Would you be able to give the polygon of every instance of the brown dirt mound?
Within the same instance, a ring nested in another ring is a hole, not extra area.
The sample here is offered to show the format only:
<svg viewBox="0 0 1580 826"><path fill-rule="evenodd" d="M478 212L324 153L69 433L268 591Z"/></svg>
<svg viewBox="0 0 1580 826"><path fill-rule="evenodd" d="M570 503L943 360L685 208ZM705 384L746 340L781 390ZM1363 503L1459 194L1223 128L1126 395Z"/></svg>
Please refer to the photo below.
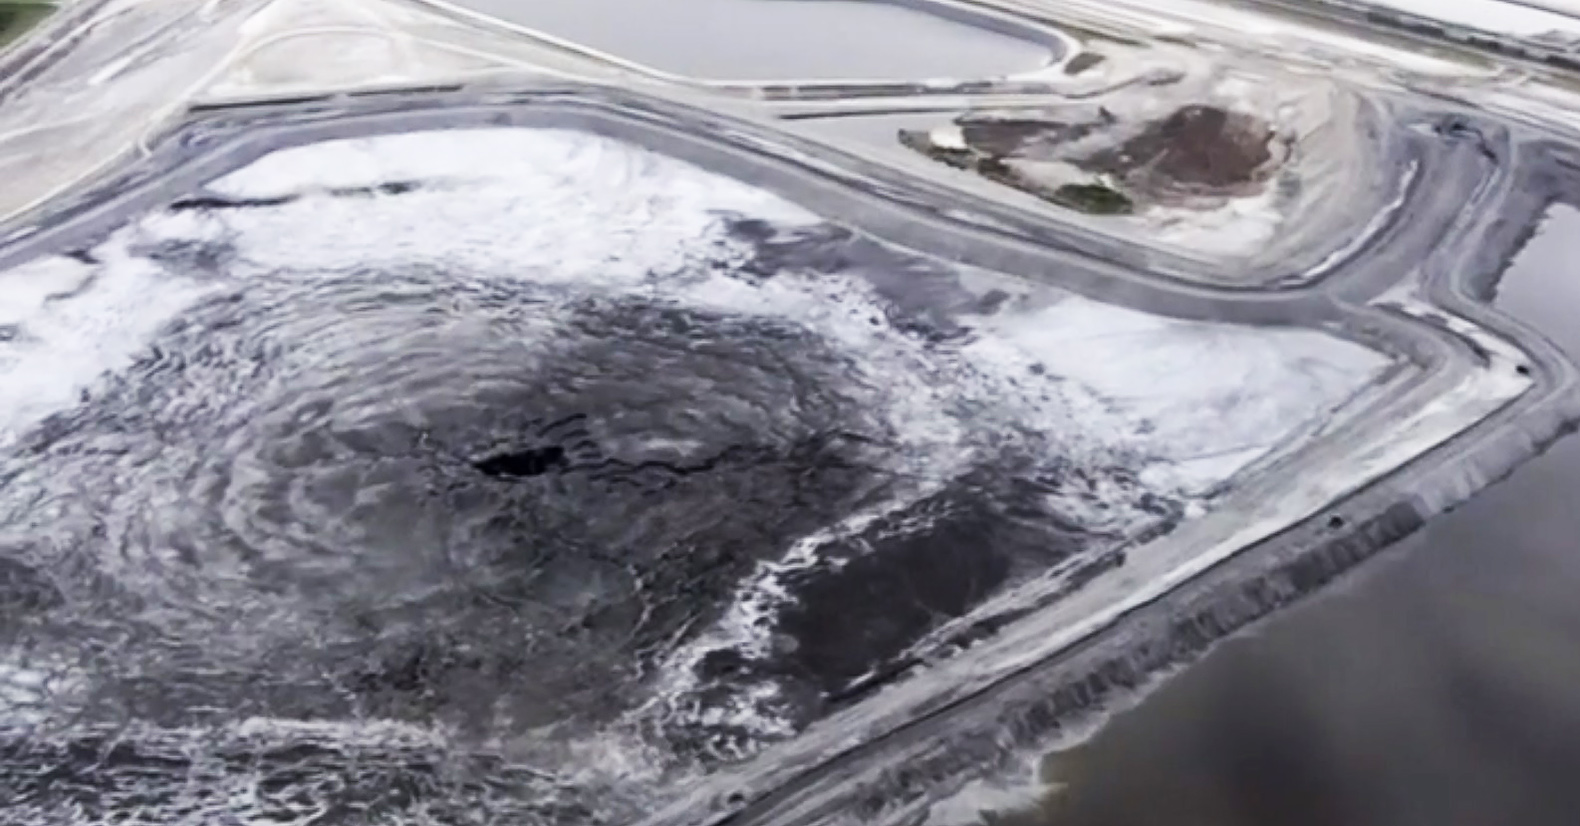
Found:
<svg viewBox="0 0 1580 826"><path fill-rule="evenodd" d="M1098 152L1080 161L1080 167L1129 179L1139 176L1154 178L1156 185L1194 188L1225 188L1256 181L1272 157L1271 144L1274 132L1266 123L1253 116L1208 106L1193 105L1181 108L1165 119L1148 125L1144 131L1117 147Z"/></svg>

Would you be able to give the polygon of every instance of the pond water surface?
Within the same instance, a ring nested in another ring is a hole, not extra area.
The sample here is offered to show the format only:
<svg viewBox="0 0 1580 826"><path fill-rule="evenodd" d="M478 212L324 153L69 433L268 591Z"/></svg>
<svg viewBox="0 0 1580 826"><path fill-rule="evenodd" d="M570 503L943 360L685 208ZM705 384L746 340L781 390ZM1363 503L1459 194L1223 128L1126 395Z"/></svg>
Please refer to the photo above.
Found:
<svg viewBox="0 0 1580 826"><path fill-rule="evenodd" d="M662 70L700 78L757 80L834 79L909 80L948 77L976 79L1032 70L1048 62L1051 51L1038 43L919 11L924 4L839 0L532 0L462 0L467 7Z"/></svg>
<svg viewBox="0 0 1580 826"><path fill-rule="evenodd" d="M1064 826L1437 826L1445 824L1571 825L1580 814L1580 584L1580 440L1571 438L1382 557L1348 585L1272 621L1251 637L1233 640L1115 722L1084 748L1052 758L1048 771L1063 786L1038 813L1016 821ZM1504 277L1496 303L1580 358L1580 212L1560 206Z"/></svg>

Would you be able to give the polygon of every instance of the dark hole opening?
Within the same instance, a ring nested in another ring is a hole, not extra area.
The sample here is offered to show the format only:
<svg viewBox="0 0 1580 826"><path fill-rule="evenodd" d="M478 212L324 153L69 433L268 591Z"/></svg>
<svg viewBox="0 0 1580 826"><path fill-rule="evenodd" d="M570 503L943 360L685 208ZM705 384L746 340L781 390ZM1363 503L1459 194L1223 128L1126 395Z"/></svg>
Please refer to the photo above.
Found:
<svg viewBox="0 0 1580 826"><path fill-rule="evenodd" d="M478 461L473 465L481 472L492 477L515 478L523 478L539 476L552 470L562 468L566 465L566 452L561 446L548 446L539 448L500 454Z"/></svg>

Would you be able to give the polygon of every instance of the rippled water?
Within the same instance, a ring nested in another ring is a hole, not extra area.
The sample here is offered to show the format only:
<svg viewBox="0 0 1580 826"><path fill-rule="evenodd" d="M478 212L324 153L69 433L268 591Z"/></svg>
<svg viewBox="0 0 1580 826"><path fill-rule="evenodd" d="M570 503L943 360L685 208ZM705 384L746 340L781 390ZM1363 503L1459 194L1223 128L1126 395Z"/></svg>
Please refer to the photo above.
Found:
<svg viewBox="0 0 1580 826"><path fill-rule="evenodd" d="M1386 365L1380 355L1317 333L1178 323L1092 303L1022 279L960 268L891 249L764 192L627 144L569 131L492 129L413 133L285 149L138 217L93 243L0 273L0 793L14 822L162 824L273 823L623 822L697 775L746 759L965 645L957 631L1014 584L1075 576L1111 547L1199 513L1221 482L1348 398Z"/></svg>
<svg viewBox="0 0 1580 826"><path fill-rule="evenodd" d="M1580 483L1580 443L1572 437L1394 550L1349 587L1268 623L1256 636L1231 642L1115 722L1088 746L1050 761L1047 774L1062 786L1042 808L1008 822L1101 826L1261 826L1409 826L1450 823L1567 826L1580 810L1580 690L1580 548L1576 504ZM1580 212L1559 206L1505 276L1496 303L1580 358L1580 282L1574 239Z"/></svg>

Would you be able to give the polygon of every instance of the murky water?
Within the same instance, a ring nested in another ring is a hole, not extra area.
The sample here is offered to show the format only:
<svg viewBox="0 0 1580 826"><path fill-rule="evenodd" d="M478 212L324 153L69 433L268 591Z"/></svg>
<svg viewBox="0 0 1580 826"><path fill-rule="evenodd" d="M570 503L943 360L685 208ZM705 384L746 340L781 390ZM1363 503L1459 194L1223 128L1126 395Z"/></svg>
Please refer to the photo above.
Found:
<svg viewBox="0 0 1580 826"><path fill-rule="evenodd" d="M1065 788L1023 822L1069 826L1440 826L1444 824L1505 824L1569 826L1580 814L1580 634L1580 440L1571 438L1393 551L1349 586L1274 621L1252 637L1233 641L1113 724L1085 748L1053 758L1048 770ZM1580 263L1574 238L1580 227L1580 211L1558 207L1506 276L1497 302L1580 357Z"/></svg>
<svg viewBox="0 0 1580 826"><path fill-rule="evenodd" d="M1156 318L1062 293L1044 284L914 256L750 186L627 143L559 129L436 130L318 143L277 151L191 191L150 202L98 239L0 271L0 664L0 797L7 824L436 824L487 809L509 824L625 823L722 767L746 762L831 714L868 707L923 662L949 658L1013 613L1015 587L1090 588L1116 545L1175 525L1218 483L1348 397L1385 366L1379 354L1311 331L1272 331Z"/></svg>
<svg viewBox="0 0 1580 826"><path fill-rule="evenodd" d="M983 78L1032 70L1049 61L1050 51L1037 43L928 14L897 3L868 0L546 0L462 0L467 7L669 72L710 79L836 79L911 80L946 77Z"/></svg>

